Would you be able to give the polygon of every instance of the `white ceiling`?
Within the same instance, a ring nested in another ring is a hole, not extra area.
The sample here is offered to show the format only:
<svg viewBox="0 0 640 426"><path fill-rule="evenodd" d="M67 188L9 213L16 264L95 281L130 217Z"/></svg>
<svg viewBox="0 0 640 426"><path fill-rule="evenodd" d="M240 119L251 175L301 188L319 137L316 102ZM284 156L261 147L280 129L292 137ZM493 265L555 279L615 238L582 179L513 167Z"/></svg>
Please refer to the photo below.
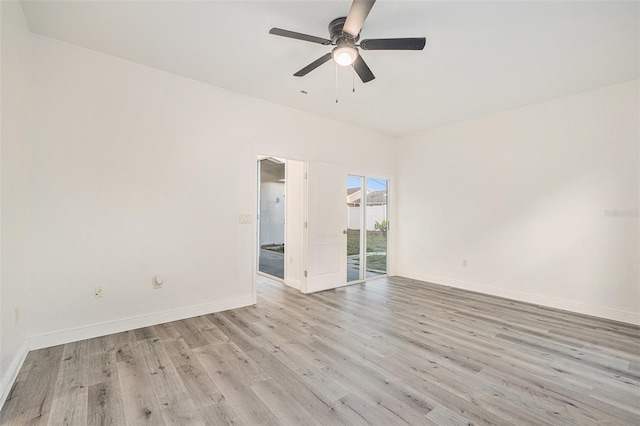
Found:
<svg viewBox="0 0 640 426"><path fill-rule="evenodd" d="M397 136L638 78L640 50L639 38L640 2L485 2L377 1L362 30L362 38L426 36L426 49L418 52L366 51L362 54L377 78L366 85L356 79L356 94L351 93L352 73L350 68L338 70L338 104L336 104L336 66L330 61L303 78L293 77L293 73L329 51L330 47L269 35L268 29L277 27L328 38L327 24L334 18L346 15L351 1L107 1L23 1L22 5L30 27L33 32L294 108Z"/></svg>

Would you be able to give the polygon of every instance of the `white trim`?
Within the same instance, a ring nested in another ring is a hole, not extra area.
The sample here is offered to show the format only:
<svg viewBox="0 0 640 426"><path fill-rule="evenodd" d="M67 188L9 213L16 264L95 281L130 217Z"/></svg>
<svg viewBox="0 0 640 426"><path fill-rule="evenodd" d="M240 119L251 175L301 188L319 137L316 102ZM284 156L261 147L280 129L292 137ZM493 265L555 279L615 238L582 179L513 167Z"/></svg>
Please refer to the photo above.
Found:
<svg viewBox="0 0 640 426"><path fill-rule="evenodd" d="M22 367L28 353L28 341L25 341L21 346L18 352L2 377L0 381L0 409L2 408L11 390L20 370Z"/></svg>
<svg viewBox="0 0 640 426"><path fill-rule="evenodd" d="M261 275L270 279L286 284L287 271L287 267L286 256L283 261L283 278L274 276L259 270L260 246L260 217L261 177L261 161L267 159L275 159L282 162L285 167L285 182L289 181L289 169L288 160L301 161L290 159L285 156L273 156L256 153L256 167L253 168L255 173L253 180L255 184L253 185L252 202L255 220L253 228L253 268L252 279L253 285L252 289L253 299L253 304L257 304L257 276ZM285 224L283 224L284 230L284 244L287 245L287 236L286 229L287 211L286 206L288 202L288 198L286 195L286 184L284 188L285 198Z"/></svg>
<svg viewBox="0 0 640 426"><path fill-rule="evenodd" d="M257 273L259 269L259 211L259 200L260 192L259 188L260 184L259 180L261 163L260 162L260 155L257 155L257 161L254 163L252 179L253 182L251 194L252 218L253 218L252 223L252 296L253 304L257 304Z"/></svg>
<svg viewBox="0 0 640 426"><path fill-rule="evenodd" d="M303 268L302 277L299 289L303 294L307 294L308 282L309 254L309 235L308 231L309 211L308 201L309 189L308 179L309 163L308 161L304 161L303 168L304 172L303 187L303 207L302 211L304 224L307 224L303 228L303 247L302 258Z"/></svg>
<svg viewBox="0 0 640 426"><path fill-rule="evenodd" d="M363 175L364 176L359 176L361 185L361 192L362 194L360 204L361 222L359 231L360 235L360 251L359 255L360 261L359 274L361 278L360 281L366 280L368 259L367 256L368 230L368 211L369 207L367 204L367 196L369 192L367 185L367 176ZM346 246L348 243L348 235L345 243L345 263L347 259ZM345 279L348 280L348 271L345 271Z"/></svg>
<svg viewBox="0 0 640 426"><path fill-rule="evenodd" d="M631 312L625 311L573 301L545 296L478 283L444 277L438 275L418 272L410 273L406 271L401 271L400 276L461 289L468 290L529 303L568 311L572 312L607 319L636 325L640 325L640 313Z"/></svg>
<svg viewBox="0 0 640 426"><path fill-rule="evenodd" d="M31 337L27 341L29 350L34 350L102 336L159 324L193 317L253 305L253 295L242 297L172 309L167 311L143 315L117 320L68 329Z"/></svg>

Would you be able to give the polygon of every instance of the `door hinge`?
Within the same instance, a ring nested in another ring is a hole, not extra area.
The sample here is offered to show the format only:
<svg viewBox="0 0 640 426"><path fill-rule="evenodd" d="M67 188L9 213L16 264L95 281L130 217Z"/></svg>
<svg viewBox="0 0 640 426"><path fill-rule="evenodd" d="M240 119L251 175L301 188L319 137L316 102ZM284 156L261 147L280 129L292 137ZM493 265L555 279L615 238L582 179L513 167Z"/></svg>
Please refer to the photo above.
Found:
<svg viewBox="0 0 640 426"><path fill-rule="evenodd" d="M308 228L308 223L306 220L304 223L304 228Z"/></svg>
<svg viewBox="0 0 640 426"><path fill-rule="evenodd" d="M308 179L308 174L309 173L305 172L304 177L306 179Z"/></svg>
<svg viewBox="0 0 640 426"><path fill-rule="evenodd" d="M304 273L304 277L307 277L308 275L308 273L305 269Z"/></svg>

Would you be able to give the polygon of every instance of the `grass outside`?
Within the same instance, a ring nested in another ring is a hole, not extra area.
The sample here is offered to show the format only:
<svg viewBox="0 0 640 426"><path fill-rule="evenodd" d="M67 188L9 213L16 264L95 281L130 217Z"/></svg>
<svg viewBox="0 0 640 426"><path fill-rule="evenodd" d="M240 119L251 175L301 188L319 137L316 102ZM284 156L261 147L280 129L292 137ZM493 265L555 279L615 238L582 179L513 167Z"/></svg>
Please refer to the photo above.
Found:
<svg viewBox="0 0 640 426"><path fill-rule="evenodd" d="M387 255L382 255L373 254L367 256L367 270L382 271L386 271Z"/></svg>
<svg viewBox="0 0 640 426"><path fill-rule="evenodd" d="M386 271L387 255L386 257L387 243L387 237L380 231L367 231L367 253L383 252L386 254L367 254L367 270L380 271ZM355 230L349 229L347 236L347 255L358 255L360 252L360 230ZM360 263L358 258L354 265L359 265Z"/></svg>
<svg viewBox="0 0 640 426"><path fill-rule="evenodd" d="M367 252L386 252L387 246L387 238L383 235L381 231L367 231ZM349 229L347 236L347 255L356 255L360 253L360 231Z"/></svg>

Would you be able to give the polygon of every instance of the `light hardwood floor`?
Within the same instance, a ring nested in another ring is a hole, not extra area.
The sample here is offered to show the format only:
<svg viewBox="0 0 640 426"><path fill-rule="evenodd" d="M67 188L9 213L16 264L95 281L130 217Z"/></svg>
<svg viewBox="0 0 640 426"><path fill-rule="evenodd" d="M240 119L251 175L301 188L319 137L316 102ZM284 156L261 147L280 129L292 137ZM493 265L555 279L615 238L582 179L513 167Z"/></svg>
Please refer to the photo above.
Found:
<svg viewBox="0 0 640 426"><path fill-rule="evenodd" d="M260 276L258 305L30 352L0 416L2 424L104 425L301 424L457 425L468 424L640 425L640 328L624 324L401 278L384 279L306 296Z"/></svg>

